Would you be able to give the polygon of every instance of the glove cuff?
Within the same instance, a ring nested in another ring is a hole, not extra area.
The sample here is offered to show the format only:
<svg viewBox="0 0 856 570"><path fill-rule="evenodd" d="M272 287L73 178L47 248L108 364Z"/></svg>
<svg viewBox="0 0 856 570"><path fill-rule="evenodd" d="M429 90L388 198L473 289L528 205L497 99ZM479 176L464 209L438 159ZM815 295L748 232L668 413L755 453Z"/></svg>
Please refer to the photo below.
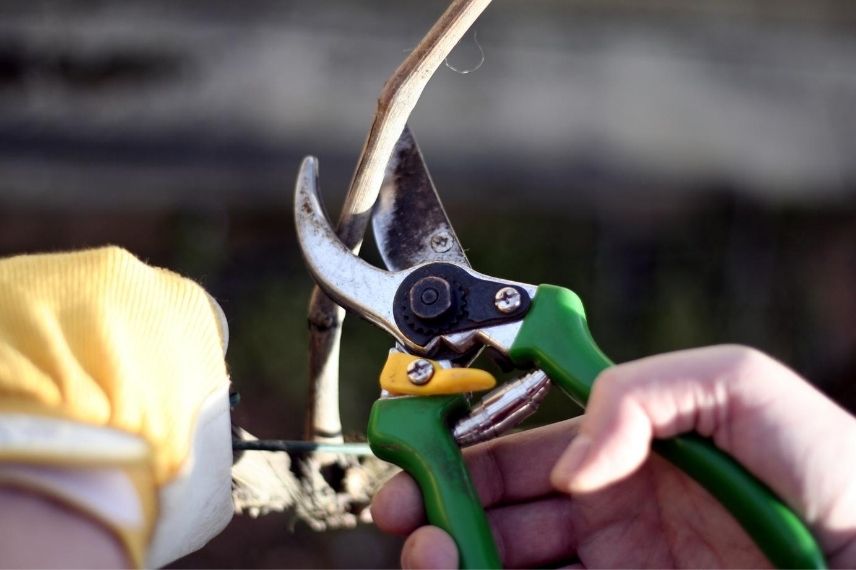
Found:
<svg viewBox="0 0 856 570"><path fill-rule="evenodd" d="M125 550L129 563L136 567L144 567L158 507L155 484L145 443L127 434L45 417L0 414L1 435L0 440L0 487L19 489L49 498L82 515L95 521L112 533ZM27 450L18 444L28 440L31 444ZM50 434L57 434L57 438L51 441Z"/></svg>
<svg viewBox="0 0 856 570"><path fill-rule="evenodd" d="M49 497L99 523L113 534L125 549L130 563L135 567L159 567L200 548L227 525L233 513L231 497L231 434L229 414L228 386L224 386L206 399L199 412L190 453L182 468L170 482L159 487L152 471L148 447L142 439L108 428L101 428L50 417L19 414L0 414L0 486L17 488Z"/></svg>

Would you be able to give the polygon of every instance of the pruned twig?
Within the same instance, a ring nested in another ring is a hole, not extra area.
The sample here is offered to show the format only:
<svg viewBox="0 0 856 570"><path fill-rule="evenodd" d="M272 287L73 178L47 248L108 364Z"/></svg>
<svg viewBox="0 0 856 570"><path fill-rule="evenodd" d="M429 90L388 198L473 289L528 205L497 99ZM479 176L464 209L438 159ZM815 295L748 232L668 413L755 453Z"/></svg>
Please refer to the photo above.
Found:
<svg viewBox="0 0 856 570"><path fill-rule="evenodd" d="M256 515L271 511L288 511L318 530L352 526L371 517L367 508L372 496L382 483L399 469L372 456L358 458L353 456L311 450L304 454L246 451L233 468L233 494L237 511ZM375 117L365 143L336 230L344 243L358 253L392 150L427 82L452 49L491 0L455 0L385 84L381 92ZM310 386L305 437L319 443L338 443L342 441L338 394L339 343L344 312L316 287L312 295L309 310L310 338ZM238 432L235 437L242 441L236 448L289 449L288 441L278 445L258 441L246 432ZM323 466L338 462L335 480L326 477ZM298 463L297 476L292 466L294 462Z"/></svg>
<svg viewBox="0 0 856 570"><path fill-rule="evenodd" d="M392 150L423 90L436 70L486 7L490 4L490 0L454 0L422 40L388 79L380 94L374 120L363 147L337 226L338 235L345 245L358 254L369 219L371 210L376 200ZM307 410L306 437L318 441L341 442L341 425L338 396L339 368L339 346L344 312L316 287L313 291L309 308L310 341L309 386L309 402Z"/></svg>

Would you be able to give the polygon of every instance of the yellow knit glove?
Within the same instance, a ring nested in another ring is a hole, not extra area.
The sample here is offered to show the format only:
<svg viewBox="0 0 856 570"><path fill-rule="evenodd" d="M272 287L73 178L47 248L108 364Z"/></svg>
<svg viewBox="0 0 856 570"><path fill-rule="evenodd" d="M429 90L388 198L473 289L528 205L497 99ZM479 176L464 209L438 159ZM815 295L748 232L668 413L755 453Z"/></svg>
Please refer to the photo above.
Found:
<svg viewBox="0 0 856 570"><path fill-rule="evenodd" d="M231 442L228 412L228 377L223 357L228 333L220 309L199 285L167 270L149 267L121 248L111 247L71 253L21 256L0 260L0 485L24 487L47 494L101 522L118 536L136 566L162 564L197 548L222 529L231 517L230 488Z"/></svg>

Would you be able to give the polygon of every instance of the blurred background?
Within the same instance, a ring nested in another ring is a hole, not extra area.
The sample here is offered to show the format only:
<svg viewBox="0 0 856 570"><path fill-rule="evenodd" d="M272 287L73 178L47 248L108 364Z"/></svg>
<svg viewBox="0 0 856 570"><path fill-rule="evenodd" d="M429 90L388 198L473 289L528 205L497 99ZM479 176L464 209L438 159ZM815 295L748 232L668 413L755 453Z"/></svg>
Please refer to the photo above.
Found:
<svg viewBox="0 0 856 570"><path fill-rule="evenodd" d="M737 342L757 346L789 364L850 409L856 408L856 85L856 5L846 0L570 0L496 0L431 81L410 121L472 265L486 273L529 282L562 284L576 290L586 303L594 336L616 361L710 343ZM193 276L220 301L231 323L230 367L242 399L235 419L259 437L301 437L306 385L306 306L311 283L300 261L291 219L291 194L299 160L308 153L319 157L325 198L335 218L369 125L381 85L447 5L441 1L138 0L56 1L5 0L0 6L0 255L112 244L125 246L143 259ZM382 536L371 527L317 535L281 514L255 520L238 517L223 535L177 567L381 567L397 565L398 539ZM343 346L342 410L346 433L362 434L389 340L364 322L346 321ZM555 393L533 422L547 422L573 413L565 398Z"/></svg>

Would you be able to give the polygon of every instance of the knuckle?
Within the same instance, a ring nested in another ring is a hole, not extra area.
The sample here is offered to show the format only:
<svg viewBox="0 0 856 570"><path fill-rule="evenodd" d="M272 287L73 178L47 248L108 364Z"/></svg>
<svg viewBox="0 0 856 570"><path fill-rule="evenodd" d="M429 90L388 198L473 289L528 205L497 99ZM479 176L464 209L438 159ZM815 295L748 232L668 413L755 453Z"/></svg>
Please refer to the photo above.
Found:
<svg viewBox="0 0 856 570"><path fill-rule="evenodd" d="M599 405L608 408L619 408L630 403L634 399L635 387L634 376L627 373L627 370L620 365L606 369L600 374L594 384L590 399L591 403L600 402Z"/></svg>
<svg viewBox="0 0 856 570"><path fill-rule="evenodd" d="M765 353L755 348L742 345L729 345L725 347L728 357L728 368L730 372L727 376L727 379L733 382L737 382L743 379L755 377L772 368L777 368L781 366L778 362Z"/></svg>
<svg viewBox="0 0 856 570"><path fill-rule="evenodd" d="M485 445L483 452L474 456L470 467L471 471L482 475L475 478L478 482L477 491L483 504L490 505L502 502L506 494L506 485L498 452L496 440L492 440Z"/></svg>

